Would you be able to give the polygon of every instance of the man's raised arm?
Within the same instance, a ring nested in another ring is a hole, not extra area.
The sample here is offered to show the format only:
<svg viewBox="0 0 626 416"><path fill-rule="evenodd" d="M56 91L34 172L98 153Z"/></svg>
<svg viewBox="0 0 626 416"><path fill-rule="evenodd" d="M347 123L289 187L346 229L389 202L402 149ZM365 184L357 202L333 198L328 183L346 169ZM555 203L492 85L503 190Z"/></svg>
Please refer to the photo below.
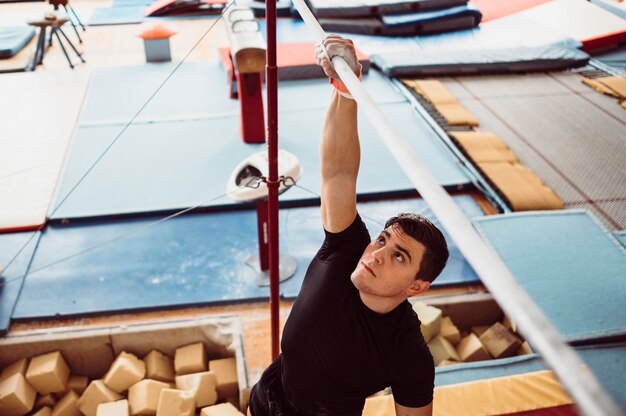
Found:
<svg viewBox="0 0 626 416"><path fill-rule="evenodd" d="M321 192L321 214L324 228L328 231L337 233L344 230L352 223L356 215L356 184L360 160L360 149L357 125L357 106L355 101L346 94L334 90L326 115L322 133L320 150L321 160L322 187ZM343 58L359 77L360 68L352 41L335 35L329 35L323 42L329 57L338 55ZM318 62L323 68L327 76L338 81L339 79L326 56L318 49Z"/></svg>

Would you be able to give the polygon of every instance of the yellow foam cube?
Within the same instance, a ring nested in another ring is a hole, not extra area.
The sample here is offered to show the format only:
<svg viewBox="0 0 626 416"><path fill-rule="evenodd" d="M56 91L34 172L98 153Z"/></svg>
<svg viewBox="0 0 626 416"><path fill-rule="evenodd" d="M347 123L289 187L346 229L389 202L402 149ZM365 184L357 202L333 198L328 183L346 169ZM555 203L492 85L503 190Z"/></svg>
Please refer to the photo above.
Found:
<svg viewBox="0 0 626 416"><path fill-rule="evenodd" d="M81 412L78 408L78 401L79 397L77 393L71 390L63 396L55 405L52 410L51 416L82 416Z"/></svg>
<svg viewBox="0 0 626 416"><path fill-rule="evenodd" d="M461 361L453 345L449 342L442 336L438 334L438 336L434 338L427 344L432 355L435 365L437 365L442 361L451 359L457 361Z"/></svg>
<svg viewBox="0 0 626 416"><path fill-rule="evenodd" d="M215 374L208 370L207 372L197 373L179 376L176 377L176 389L181 390L186 390L194 392L196 400L196 407L202 407L212 405L216 403L218 396L217 389L217 382Z"/></svg>
<svg viewBox="0 0 626 416"><path fill-rule="evenodd" d="M170 388L169 383L159 381L155 380L145 379L130 387L128 397L131 414L135 415L140 414L155 414L157 409L160 394L162 389Z"/></svg>
<svg viewBox="0 0 626 416"><path fill-rule="evenodd" d="M97 406L102 403L113 402L122 399L122 396L105 385L102 380L93 380L87 387L78 400L78 407L85 416L96 416L97 412Z"/></svg>
<svg viewBox="0 0 626 416"><path fill-rule="evenodd" d="M440 333L442 313L440 309L427 305L422 302L415 302L413 305L413 309L417 315L421 323L420 328L425 341L429 341Z"/></svg>
<svg viewBox="0 0 626 416"><path fill-rule="evenodd" d="M144 361L129 353L121 352L116 358L103 380L107 387L118 393L121 393L127 390L131 386L135 384L144 378L146 370Z"/></svg>
<svg viewBox="0 0 626 416"><path fill-rule="evenodd" d="M28 365L28 359L24 358L19 360L4 368L0 374L0 381L4 380L8 378L17 373L19 373L25 376Z"/></svg>
<svg viewBox="0 0 626 416"><path fill-rule="evenodd" d="M175 378L174 363L173 359L157 350L151 350L144 358L146 370L146 378L149 379L167 382L172 382Z"/></svg>
<svg viewBox="0 0 626 416"><path fill-rule="evenodd" d="M31 416L51 416L52 412L51 414L52 411L50 407L44 407L40 409L35 413Z"/></svg>
<svg viewBox="0 0 626 416"><path fill-rule="evenodd" d="M243 413L239 412L236 407L229 403L222 403L220 404L206 407L201 410L200 416L243 416Z"/></svg>
<svg viewBox="0 0 626 416"><path fill-rule="evenodd" d="M442 317L440 331L440 335L443 337L453 345L457 345L461 339L461 335L459 330L454 324L450 317Z"/></svg>
<svg viewBox="0 0 626 416"><path fill-rule="evenodd" d="M457 352L461 360L461 361L465 362L487 360L491 358L489 354L478 338L474 333L470 333L470 334L463 338L460 342L457 347Z"/></svg>
<svg viewBox="0 0 626 416"><path fill-rule="evenodd" d="M172 389L162 389L160 395L157 408L156 416L194 416L196 407L195 404L195 395L189 391L183 391Z"/></svg>
<svg viewBox="0 0 626 416"><path fill-rule="evenodd" d="M4 380L0 381L0 415L24 415L32 410L36 396L36 391L27 382L24 376L18 372L9 377Z"/></svg>
<svg viewBox="0 0 626 416"><path fill-rule="evenodd" d="M129 416L129 404L128 400L124 400L114 401L116 402L105 403L99 404L97 408L97 416Z"/></svg>
<svg viewBox="0 0 626 416"><path fill-rule="evenodd" d="M29 384L39 393L44 395L51 393L61 392L65 390L67 381L70 374L70 370L59 350L53 352L37 356L31 359L25 377Z"/></svg>
<svg viewBox="0 0 626 416"><path fill-rule="evenodd" d="M176 375L182 375L207 371L207 357L205 348L203 343L196 343L190 345L184 346L176 349L174 361Z"/></svg>
<svg viewBox="0 0 626 416"><path fill-rule="evenodd" d="M217 391L219 398L224 399L229 397L238 395L238 378L237 374L236 361L234 357L214 360L209 361L209 371L215 374L217 385Z"/></svg>

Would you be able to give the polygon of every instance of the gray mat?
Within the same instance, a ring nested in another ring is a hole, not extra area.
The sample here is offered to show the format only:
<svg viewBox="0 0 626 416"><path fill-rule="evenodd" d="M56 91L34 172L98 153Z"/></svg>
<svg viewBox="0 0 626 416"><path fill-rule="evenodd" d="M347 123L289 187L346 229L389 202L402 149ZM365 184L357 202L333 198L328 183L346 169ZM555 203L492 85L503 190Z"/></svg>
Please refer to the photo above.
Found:
<svg viewBox="0 0 626 416"><path fill-rule="evenodd" d="M613 230L626 228L626 143L626 112L611 98L580 85L580 77L573 74L562 73L557 74L538 74L522 77L504 76L458 77L446 79L445 84L458 98L462 105L480 121L480 131L492 131L499 135L512 149L523 164L531 169L551 187L564 202L567 208L585 208L593 212L608 228Z"/></svg>

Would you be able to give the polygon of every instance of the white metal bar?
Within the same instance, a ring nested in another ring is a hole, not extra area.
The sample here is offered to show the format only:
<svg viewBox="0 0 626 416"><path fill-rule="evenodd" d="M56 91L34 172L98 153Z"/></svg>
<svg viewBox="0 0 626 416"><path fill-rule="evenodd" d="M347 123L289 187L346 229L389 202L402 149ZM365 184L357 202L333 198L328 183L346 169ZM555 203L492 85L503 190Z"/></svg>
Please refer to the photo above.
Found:
<svg viewBox="0 0 626 416"><path fill-rule="evenodd" d="M554 371L562 383L569 392L583 414L590 416L620 416L622 412L613 400L604 390L593 375L583 368L584 364L573 350L561 338L559 334L513 276L496 252L488 247L450 196L426 168L424 164L389 121L362 86L358 79L343 59L339 57L332 57L332 63L337 73L406 174L475 271L509 317L516 322L521 332ZM308 27L320 41L327 36L303 0L292 0Z"/></svg>

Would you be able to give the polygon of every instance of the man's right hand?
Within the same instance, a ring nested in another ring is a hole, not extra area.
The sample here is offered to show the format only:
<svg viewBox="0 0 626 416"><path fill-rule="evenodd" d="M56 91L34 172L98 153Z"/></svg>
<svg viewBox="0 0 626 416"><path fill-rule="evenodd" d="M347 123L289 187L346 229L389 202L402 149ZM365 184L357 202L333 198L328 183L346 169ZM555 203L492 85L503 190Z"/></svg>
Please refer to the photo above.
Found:
<svg viewBox="0 0 626 416"><path fill-rule="evenodd" d="M321 43L316 46L316 63L322 67L325 73L329 78L338 79L339 78L330 61L333 57L338 56L342 57L348 65L359 78L361 75L361 65L358 60L353 42L349 39L336 35L330 34Z"/></svg>

